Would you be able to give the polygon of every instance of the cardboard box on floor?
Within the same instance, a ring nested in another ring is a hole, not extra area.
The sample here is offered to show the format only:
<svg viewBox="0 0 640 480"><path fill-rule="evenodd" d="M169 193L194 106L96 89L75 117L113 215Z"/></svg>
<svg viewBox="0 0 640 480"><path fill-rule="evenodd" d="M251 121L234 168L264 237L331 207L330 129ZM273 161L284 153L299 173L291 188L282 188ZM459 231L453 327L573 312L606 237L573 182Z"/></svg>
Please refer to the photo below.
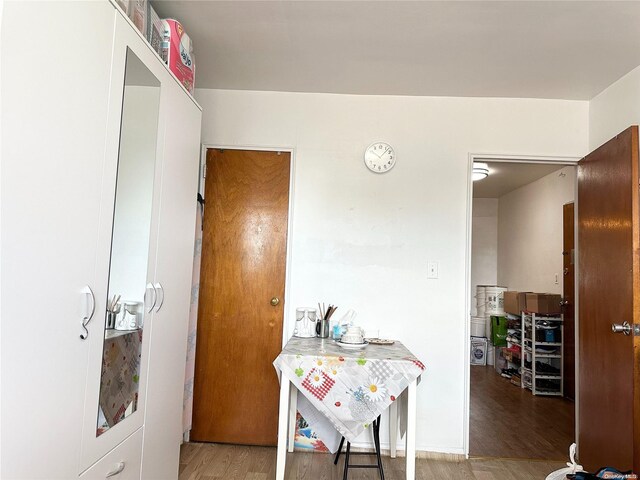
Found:
<svg viewBox="0 0 640 480"><path fill-rule="evenodd" d="M557 314L561 313L560 300L561 302L561 296L557 294L539 293L526 293L526 310L529 312L541 314Z"/></svg>
<svg viewBox="0 0 640 480"><path fill-rule="evenodd" d="M531 292L506 291L504 294L504 308L505 312L510 313L516 315L520 315L522 311L527 311L526 302L526 294Z"/></svg>

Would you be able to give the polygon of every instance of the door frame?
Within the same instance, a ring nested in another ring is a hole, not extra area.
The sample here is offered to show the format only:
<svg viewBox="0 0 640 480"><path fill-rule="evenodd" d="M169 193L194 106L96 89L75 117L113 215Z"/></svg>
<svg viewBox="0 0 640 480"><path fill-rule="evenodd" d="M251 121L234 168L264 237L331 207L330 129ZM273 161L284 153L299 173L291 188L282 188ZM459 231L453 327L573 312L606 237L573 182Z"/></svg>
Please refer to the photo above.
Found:
<svg viewBox="0 0 640 480"><path fill-rule="evenodd" d="M205 209L206 207L206 192L204 192L204 178L207 150L212 149L237 150L279 152L286 152L290 154L289 200L288 208L287 231L287 240L285 260L286 261L285 272L285 290L283 308L283 323L282 346L284 347L289 337L288 334L291 317L290 310L287 303L290 297L291 283L291 267L293 228L293 219L294 211L293 207L295 176L295 147L291 146L283 146L237 145L233 145L202 143L201 150L198 191L205 199Z"/></svg>
<svg viewBox="0 0 640 480"><path fill-rule="evenodd" d="M465 296L464 349L463 356L465 364L464 384L463 450L465 458L469 458L469 447L470 433L469 429L470 415L470 347L471 275L472 223L473 193L473 184L472 175L474 162L506 163L541 164L555 164L567 166L577 166L581 156L552 156L530 155L488 154L469 153L467 171L467 204L465 262ZM576 305L574 312L576 346L578 337L579 323L577 281L575 285L574 301ZM578 203L576 197L573 202L575 206L574 229L577 236L577 219ZM579 380L578 371L579 357L576 352L575 365L576 377L576 391ZM577 419L578 407L578 397L575 401L575 415ZM579 273L576 265L574 273L577 280ZM578 254L578 246L576 242L575 249L576 259ZM577 174L574 180L577 193ZM576 421L576 439L578 426Z"/></svg>

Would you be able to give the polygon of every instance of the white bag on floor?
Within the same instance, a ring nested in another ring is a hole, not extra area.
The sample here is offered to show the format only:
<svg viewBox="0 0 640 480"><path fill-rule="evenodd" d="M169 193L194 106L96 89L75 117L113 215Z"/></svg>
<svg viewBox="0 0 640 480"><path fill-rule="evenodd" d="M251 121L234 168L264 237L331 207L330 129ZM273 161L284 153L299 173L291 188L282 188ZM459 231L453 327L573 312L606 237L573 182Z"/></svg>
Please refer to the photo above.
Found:
<svg viewBox="0 0 640 480"><path fill-rule="evenodd" d="M571 474L584 471L581 465L578 465L575 460L576 446L574 442L570 447L569 451L570 457L570 462L567 462L567 468L563 468L559 470L553 472L549 474L546 478L546 480L565 480L567 474Z"/></svg>

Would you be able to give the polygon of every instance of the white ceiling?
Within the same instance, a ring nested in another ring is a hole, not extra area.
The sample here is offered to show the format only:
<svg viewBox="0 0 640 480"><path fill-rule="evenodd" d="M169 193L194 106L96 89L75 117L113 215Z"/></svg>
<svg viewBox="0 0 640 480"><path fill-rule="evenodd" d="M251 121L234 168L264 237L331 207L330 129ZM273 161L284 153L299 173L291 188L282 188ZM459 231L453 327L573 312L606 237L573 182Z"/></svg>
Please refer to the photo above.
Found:
<svg viewBox="0 0 640 480"><path fill-rule="evenodd" d="M514 163L495 162L488 163L490 174L487 178L473 183L473 198L498 198L504 195L565 167L565 165L543 164L534 164Z"/></svg>
<svg viewBox="0 0 640 480"><path fill-rule="evenodd" d="M179 19L195 43L196 87L235 89L368 94L523 97L542 98L590 99L640 63L640 2L528 1L279 1L203 1L157 0L151 2L161 16Z"/></svg>

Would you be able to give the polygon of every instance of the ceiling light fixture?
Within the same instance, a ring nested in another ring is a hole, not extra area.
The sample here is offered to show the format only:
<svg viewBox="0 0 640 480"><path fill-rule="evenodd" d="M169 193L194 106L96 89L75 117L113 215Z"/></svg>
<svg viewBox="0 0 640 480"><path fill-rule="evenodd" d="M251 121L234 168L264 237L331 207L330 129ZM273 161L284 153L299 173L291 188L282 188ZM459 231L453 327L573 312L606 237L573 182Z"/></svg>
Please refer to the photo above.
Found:
<svg viewBox="0 0 640 480"><path fill-rule="evenodd" d="M472 180L475 182L486 178L489 174L489 169L487 163L474 162L473 165Z"/></svg>

